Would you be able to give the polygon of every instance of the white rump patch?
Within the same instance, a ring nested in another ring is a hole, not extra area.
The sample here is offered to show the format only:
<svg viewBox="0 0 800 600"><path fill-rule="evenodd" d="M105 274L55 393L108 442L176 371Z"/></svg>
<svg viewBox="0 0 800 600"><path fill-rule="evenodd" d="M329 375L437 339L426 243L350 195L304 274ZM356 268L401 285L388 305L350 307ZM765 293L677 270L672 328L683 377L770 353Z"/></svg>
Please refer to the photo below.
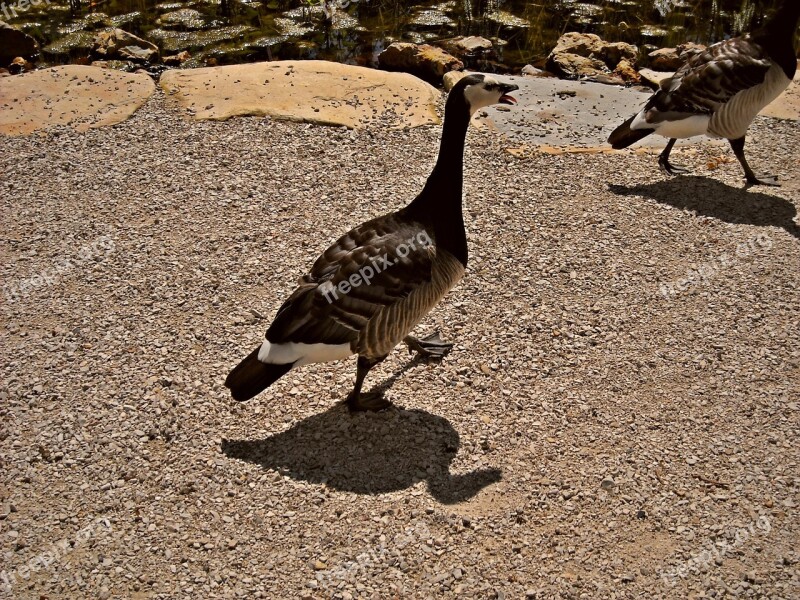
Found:
<svg viewBox="0 0 800 600"><path fill-rule="evenodd" d="M693 115L673 120L665 120L660 122L652 123L647 121L645 111L643 110L637 114L630 127L632 130L645 129L653 129L654 132L665 137L682 139L702 135L707 135L708 127L711 118L707 115Z"/></svg>
<svg viewBox="0 0 800 600"><path fill-rule="evenodd" d="M702 135L707 135L710 117L706 115L696 115L674 121L666 120L656 125L655 130L656 133L665 137L682 139Z"/></svg>
<svg viewBox="0 0 800 600"><path fill-rule="evenodd" d="M273 344L265 340L258 353L258 360L267 364L280 364L297 363L293 366L299 366L311 363L332 361L346 358L354 354L348 343L338 345L318 343L314 344L294 343Z"/></svg>

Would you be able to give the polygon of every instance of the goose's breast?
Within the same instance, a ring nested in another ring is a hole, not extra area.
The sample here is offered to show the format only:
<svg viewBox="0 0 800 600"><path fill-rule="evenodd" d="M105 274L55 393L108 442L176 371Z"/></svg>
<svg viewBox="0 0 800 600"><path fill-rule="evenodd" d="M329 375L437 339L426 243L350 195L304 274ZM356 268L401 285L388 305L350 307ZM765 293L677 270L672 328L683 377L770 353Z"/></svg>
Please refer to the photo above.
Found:
<svg viewBox="0 0 800 600"><path fill-rule="evenodd" d="M464 276L465 266L448 252L438 250L432 266L431 280L417 287L406 297L383 309L372 318L362 332L358 340L357 352L369 358L376 358L385 356L433 309L444 296Z"/></svg>
<svg viewBox="0 0 800 600"><path fill-rule="evenodd" d="M739 92L714 112L708 127L708 132L710 136L732 139L738 139L745 135L747 129L759 112L780 95L788 86L790 81L784 72L777 64L772 64L763 82L755 86Z"/></svg>

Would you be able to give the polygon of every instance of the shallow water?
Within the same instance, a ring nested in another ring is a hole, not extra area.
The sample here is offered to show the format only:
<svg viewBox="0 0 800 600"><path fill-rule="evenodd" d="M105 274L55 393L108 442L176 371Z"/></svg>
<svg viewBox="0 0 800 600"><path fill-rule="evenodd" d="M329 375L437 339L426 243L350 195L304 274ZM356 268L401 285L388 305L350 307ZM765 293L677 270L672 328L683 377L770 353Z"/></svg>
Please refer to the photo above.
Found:
<svg viewBox="0 0 800 600"><path fill-rule="evenodd" d="M7 0L0 8L0 19L7 20L37 38L43 46L43 63L88 62L94 32L108 26L117 26L155 42L166 56L186 49L193 57L186 66L235 63L284 58L318 58L375 67L378 54L393 41L433 41L460 35L480 35L494 40L496 51L492 56L467 60L468 67L500 72L514 71L526 64L540 64L563 31L592 32L610 40L632 42L644 49L674 45L686 41L709 43L754 27L780 0L564 0L528 2L517 0L461 0L409 2L394 0L324 0L341 7L335 8L332 20L326 21L322 0L273 0L266 2L243 0L194 0L159 2L151 0L80 0L81 6L73 13L68 5L49 0L38 0L38 5L23 11Z"/></svg>

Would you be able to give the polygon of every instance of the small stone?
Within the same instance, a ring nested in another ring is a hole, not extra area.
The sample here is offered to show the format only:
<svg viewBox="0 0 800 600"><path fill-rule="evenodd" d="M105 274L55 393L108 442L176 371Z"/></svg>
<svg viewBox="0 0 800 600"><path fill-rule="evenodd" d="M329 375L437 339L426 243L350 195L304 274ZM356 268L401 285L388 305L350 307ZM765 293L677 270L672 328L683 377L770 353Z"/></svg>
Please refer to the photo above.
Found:
<svg viewBox="0 0 800 600"><path fill-rule="evenodd" d="M521 71L521 75L529 77L538 77L546 74L542 70L532 66L532 65L528 64L523 67Z"/></svg>
<svg viewBox="0 0 800 600"><path fill-rule="evenodd" d="M182 51L177 54L169 56L163 57L162 61L165 65L176 66L181 64L188 60L191 56L188 51Z"/></svg>
<svg viewBox="0 0 800 600"><path fill-rule="evenodd" d="M608 478L604 478L601 482L601 488L607 491L611 490L616 486L615 481L610 477L606 477Z"/></svg>

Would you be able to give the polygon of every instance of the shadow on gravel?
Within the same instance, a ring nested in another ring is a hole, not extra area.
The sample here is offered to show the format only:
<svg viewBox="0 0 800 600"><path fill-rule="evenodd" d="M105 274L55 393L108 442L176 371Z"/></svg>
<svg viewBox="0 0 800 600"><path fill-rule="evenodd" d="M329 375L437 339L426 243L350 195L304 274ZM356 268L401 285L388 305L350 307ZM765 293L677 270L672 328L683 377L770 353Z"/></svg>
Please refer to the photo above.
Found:
<svg viewBox="0 0 800 600"><path fill-rule="evenodd" d="M788 200L749 189L735 188L714 179L698 176L681 176L658 182L633 186L609 185L609 190L618 195L636 195L650 198L660 203L695 212L700 215L711 217L730 223L780 227L800 240L800 227L793 220L797 213L795 206Z"/></svg>
<svg viewBox="0 0 800 600"><path fill-rule="evenodd" d="M325 484L334 489L362 494L378 494L405 489L418 481L426 480L430 492L440 503L451 504L469 499L485 487L502 479L499 469L478 470L462 475L451 475L449 467L459 448L459 435L446 419L421 410L405 410L393 408L379 413L350 413L343 404L338 404L324 413L311 416L285 431L262 440L222 440L222 452L228 457L252 462L298 480Z"/></svg>

